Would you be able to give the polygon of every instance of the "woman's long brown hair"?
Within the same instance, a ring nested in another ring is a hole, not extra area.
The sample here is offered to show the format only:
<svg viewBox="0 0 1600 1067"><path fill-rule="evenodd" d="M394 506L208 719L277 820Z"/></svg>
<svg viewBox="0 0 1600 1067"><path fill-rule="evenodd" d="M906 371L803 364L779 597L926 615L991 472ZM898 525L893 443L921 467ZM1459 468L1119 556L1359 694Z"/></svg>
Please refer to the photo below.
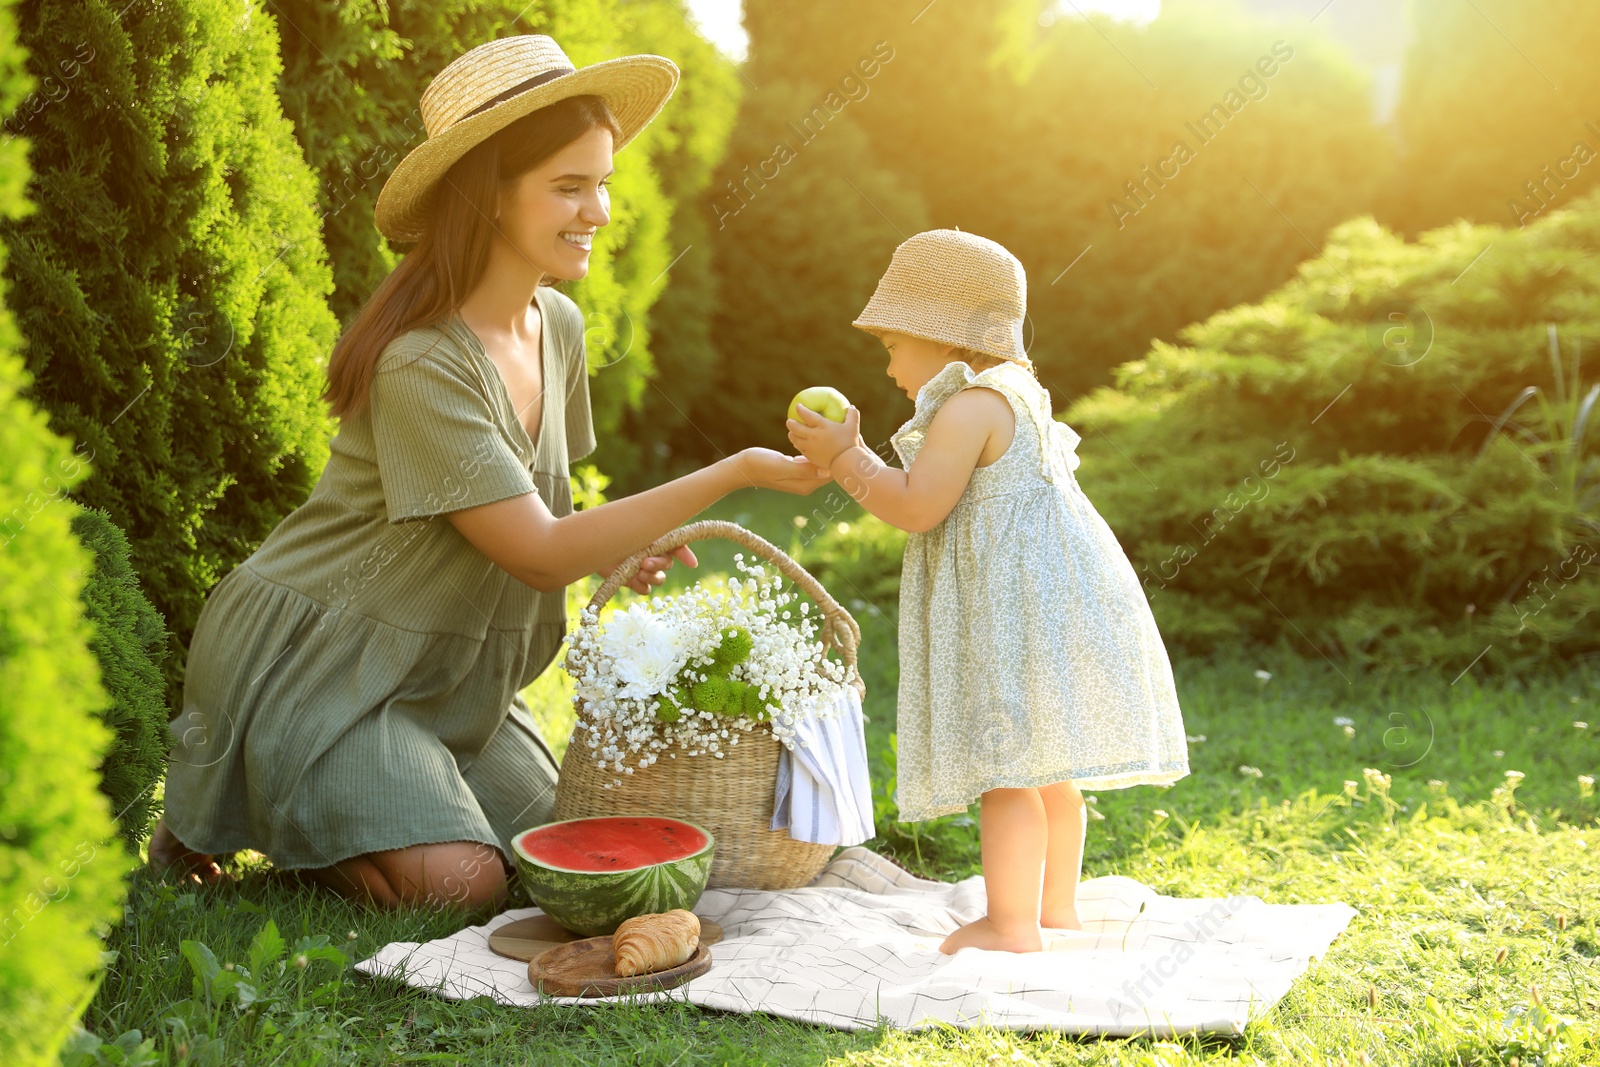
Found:
<svg viewBox="0 0 1600 1067"><path fill-rule="evenodd" d="M335 416L349 418L364 409L379 357L390 341L408 330L435 323L456 311L482 278L490 250L500 182L517 179L595 127L607 127L618 138L621 129L601 97L582 94L555 102L514 122L475 146L449 169L434 188L425 233L380 284L339 339L330 356L327 387L323 395Z"/></svg>

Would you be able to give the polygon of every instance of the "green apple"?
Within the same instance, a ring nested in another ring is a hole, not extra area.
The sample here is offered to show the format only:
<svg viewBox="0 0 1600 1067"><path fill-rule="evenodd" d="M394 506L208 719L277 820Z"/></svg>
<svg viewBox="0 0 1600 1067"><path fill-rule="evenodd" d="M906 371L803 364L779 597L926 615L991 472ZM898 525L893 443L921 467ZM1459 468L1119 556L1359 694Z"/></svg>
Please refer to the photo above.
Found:
<svg viewBox="0 0 1600 1067"><path fill-rule="evenodd" d="M802 405L833 422L844 423L849 405L848 399L835 388L824 386L815 386L801 390L792 400L788 410L788 418L801 421L797 406Z"/></svg>

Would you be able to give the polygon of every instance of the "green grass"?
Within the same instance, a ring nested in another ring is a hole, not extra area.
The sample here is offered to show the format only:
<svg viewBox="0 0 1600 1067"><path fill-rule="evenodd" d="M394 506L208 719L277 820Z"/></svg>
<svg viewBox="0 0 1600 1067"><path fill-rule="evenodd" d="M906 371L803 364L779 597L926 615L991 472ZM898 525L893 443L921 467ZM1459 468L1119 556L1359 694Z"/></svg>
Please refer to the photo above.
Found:
<svg viewBox="0 0 1600 1067"><path fill-rule="evenodd" d="M349 1063L574 1064L1185 1064L1194 1063L1504 1065L1600 1064L1600 917L1600 797L1583 795L1578 778L1600 770L1600 720L1599 712L1600 670L1552 668L1534 677L1493 679L1422 672L1362 677L1322 659L1280 650L1227 659L1175 661L1194 773L1170 787L1104 791L1095 797L1084 875L1128 874L1167 894L1218 897L1245 892L1275 903L1348 901L1360 914L1273 1011L1237 1039L1115 1040L948 1029L912 1034L886 1029L851 1034L758 1015L722 1014L679 1005L505 1008L484 1000L451 1003L346 969L389 941L439 938L488 915L375 912L277 879L257 857L237 860L241 882L216 890L173 889L135 875L124 920L107 944L116 955L84 1022L106 1044L68 1061L276 1065ZM915 826L893 822L889 796L895 680L893 608L859 611L880 838L871 844L924 874L949 879L979 872L975 812ZM787 500L726 501L719 511L805 555L807 543ZM570 728L569 692L555 670L528 690L542 723L552 732ZM704 553L705 573L731 566L731 551ZM202 947L231 970L196 984L211 969ZM855 521L857 514L824 512L827 522ZM284 945L261 932L270 920Z"/></svg>

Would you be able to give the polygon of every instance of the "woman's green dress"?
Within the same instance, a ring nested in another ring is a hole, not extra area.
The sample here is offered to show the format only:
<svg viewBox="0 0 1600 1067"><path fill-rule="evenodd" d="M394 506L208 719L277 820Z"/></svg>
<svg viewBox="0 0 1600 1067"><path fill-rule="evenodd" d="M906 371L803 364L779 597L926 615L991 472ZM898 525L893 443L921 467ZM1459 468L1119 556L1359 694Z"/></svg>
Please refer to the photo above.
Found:
<svg viewBox="0 0 1600 1067"><path fill-rule="evenodd" d="M497 368L459 316L404 333L382 352L365 409L340 425L327 466L306 502L283 520L255 552L210 590L194 632L165 798L167 825L187 847L211 853L258 849L280 868L323 867L362 853L459 839L493 844L509 856L512 834L550 819L558 767L518 693L551 663L565 635L564 595L529 588L488 559L457 532L444 513L536 491L558 518L572 511L568 464L594 450L581 313L569 297L543 286L538 291L545 393L537 444L528 438Z"/></svg>

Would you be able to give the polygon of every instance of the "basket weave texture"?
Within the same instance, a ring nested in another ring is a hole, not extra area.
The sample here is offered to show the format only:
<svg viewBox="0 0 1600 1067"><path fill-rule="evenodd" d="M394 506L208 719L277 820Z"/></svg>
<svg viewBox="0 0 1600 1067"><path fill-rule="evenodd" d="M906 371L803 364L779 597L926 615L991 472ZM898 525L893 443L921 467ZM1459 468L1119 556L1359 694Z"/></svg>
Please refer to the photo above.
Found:
<svg viewBox="0 0 1600 1067"><path fill-rule="evenodd" d="M770 827L781 743L766 724L757 724L751 731L737 733L738 743L723 749L723 759L710 754L687 756L674 744L653 764L620 776L599 766L584 741L576 733L565 752L558 779L553 820L615 815L640 814L678 818L704 826L716 839L709 888L791 889L811 882L834 854L835 846L798 841ZM822 613L821 638L826 648L836 649L852 675L852 682L864 695L864 686L855 670L860 627L808 571L771 543L732 522L709 520L680 527L624 561L603 583L588 603L597 612L638 569L643 560L697 540L719 536L738 543L769 562L815 602ZM584 701L577 699L579 722L587 722Z"/></svg>

